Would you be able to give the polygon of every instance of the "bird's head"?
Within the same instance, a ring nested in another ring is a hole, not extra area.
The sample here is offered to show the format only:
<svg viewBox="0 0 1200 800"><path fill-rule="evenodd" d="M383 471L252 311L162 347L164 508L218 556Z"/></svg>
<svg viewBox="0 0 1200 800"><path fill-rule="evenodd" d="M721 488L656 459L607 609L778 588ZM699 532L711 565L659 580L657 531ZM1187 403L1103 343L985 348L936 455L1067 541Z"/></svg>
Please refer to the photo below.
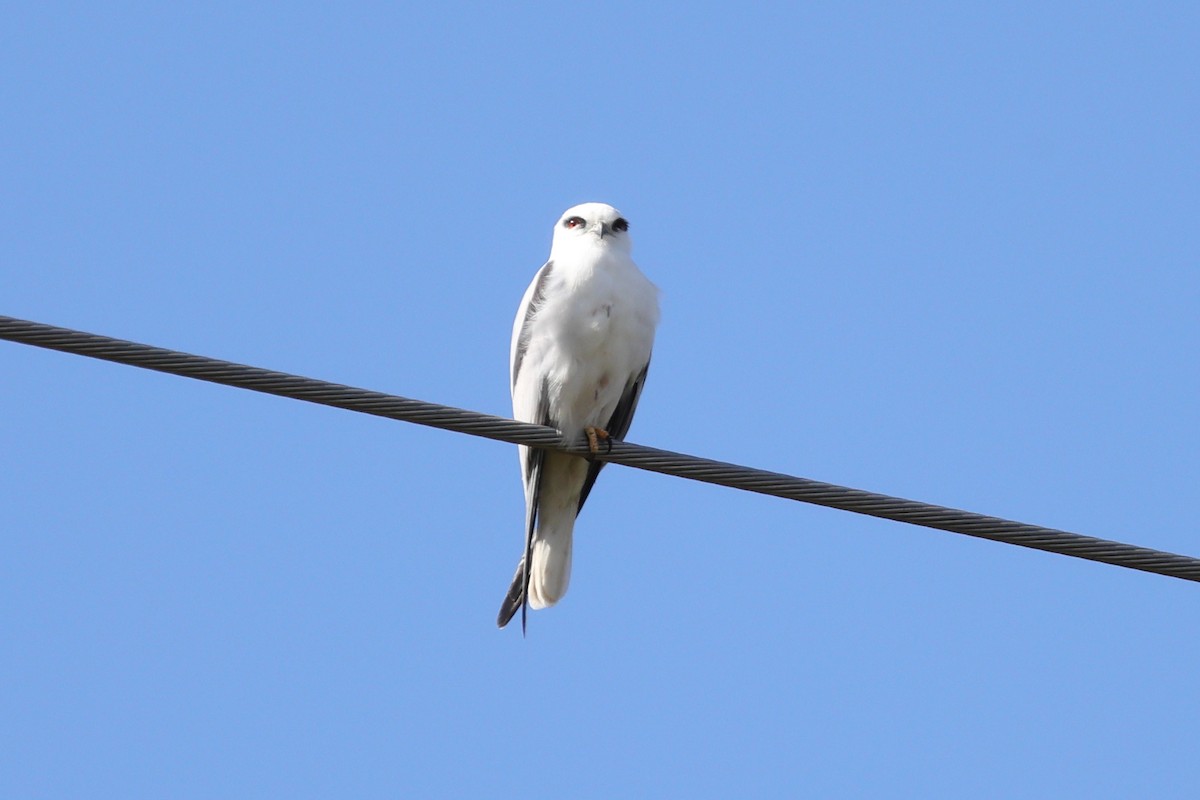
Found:
<svg viewBox="0 0 1200 800"><path fill-rule="evenodd" d="M612 248L628 254L631 250L632 244L628 231L629 223L615 207L601 203L585 203L571 208L564 212L555 226L551 255L553 259L556 252L561 256L583 249L595 247Z"/></svg>

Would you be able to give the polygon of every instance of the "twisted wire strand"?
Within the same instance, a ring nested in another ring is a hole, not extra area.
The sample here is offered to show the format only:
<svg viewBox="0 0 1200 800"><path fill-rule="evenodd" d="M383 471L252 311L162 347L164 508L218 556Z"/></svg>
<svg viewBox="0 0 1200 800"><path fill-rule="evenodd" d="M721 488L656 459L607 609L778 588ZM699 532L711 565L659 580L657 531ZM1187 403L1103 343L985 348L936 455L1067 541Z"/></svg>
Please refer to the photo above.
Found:
<svg viewBox="0 0 1200 800"><path fill-rule="evenodd" d="M1187 580L1200 582L1200 559L1186 556L911 500L615 440L610 451L593 457L640 469L1044 551ZM590 456L586 439L567 440L554 429L452 407L166 349L0 315L0 339L85 356L264 393L497 440Z"/></svg>

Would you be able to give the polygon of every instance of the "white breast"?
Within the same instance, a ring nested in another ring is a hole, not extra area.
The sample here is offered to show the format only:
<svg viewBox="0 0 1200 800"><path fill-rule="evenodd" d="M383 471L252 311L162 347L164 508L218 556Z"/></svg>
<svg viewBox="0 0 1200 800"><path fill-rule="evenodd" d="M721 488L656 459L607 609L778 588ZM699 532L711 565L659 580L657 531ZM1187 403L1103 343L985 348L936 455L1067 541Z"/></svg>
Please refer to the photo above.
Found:
<svg viewBox="0 0 1200 800"><path fill-rule="evenodd" d="M544 304L535 318L536 332L525 360L531 372L547 379L551 414L565 434L576 435L585 427L607 425L629 380L636 376L649 360L658 316L657 291L626 255L606 254L591 264L554 265Z"/></svg>

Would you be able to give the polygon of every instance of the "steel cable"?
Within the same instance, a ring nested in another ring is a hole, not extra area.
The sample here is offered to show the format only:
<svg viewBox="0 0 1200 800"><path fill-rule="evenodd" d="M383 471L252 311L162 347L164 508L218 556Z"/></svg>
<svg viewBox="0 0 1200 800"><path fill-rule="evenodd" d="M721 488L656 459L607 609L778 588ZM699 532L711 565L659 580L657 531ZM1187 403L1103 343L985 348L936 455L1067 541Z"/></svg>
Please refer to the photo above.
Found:
<svg viewBox="0 0 1200 800"><path fill-rule="evenodd" d="M1035 549L1200 582L1200 559L812 480L614 440L611 451L593 456L609 462L660 473ZM61 351L274 395L509 442L589 456L586 440L567 441L553 429L480 413L146 345L0 315L0 339Z"/></svg>

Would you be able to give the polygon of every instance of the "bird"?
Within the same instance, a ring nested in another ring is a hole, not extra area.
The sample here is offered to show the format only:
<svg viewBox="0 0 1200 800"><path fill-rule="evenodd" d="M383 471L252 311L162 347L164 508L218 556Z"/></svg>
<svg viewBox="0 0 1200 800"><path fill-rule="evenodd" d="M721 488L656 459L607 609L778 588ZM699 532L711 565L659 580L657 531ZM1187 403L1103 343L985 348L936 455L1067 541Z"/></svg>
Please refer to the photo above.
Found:
<svg viewBox="0 0 1200 800"><path fill-rule="evenodd" d="M569 207L555 224L550 255L524 293L513 326L510 353L510 373L513 413L516 420L557 428L569 440L586 434L592 453L598 453L599 441L625 438L645 384L660 313L657 287L647 279L632 259L628 220L612 205L592 202ZM555 605L567 591L571 569L573 532L576 519L590 493L604 462L553 451L519 445L519 458L526 505L524 552L496 620L503 629L520 608L523 633L526 629L527 608L542 609Z"/></svg>

